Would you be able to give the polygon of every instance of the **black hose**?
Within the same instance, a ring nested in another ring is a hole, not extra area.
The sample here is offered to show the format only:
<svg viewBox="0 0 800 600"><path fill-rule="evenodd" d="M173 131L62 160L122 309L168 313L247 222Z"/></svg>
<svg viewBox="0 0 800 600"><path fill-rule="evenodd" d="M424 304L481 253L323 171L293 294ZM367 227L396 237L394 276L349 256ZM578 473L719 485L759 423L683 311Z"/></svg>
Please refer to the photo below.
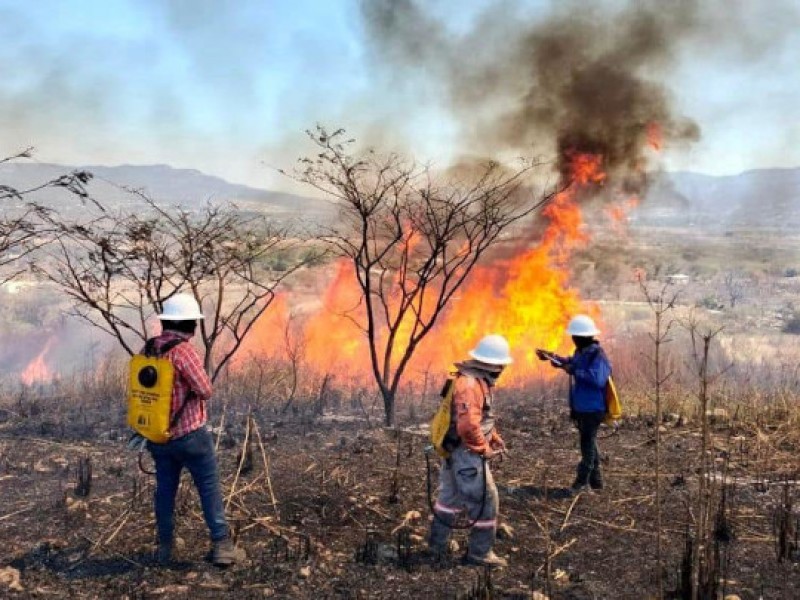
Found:
<svg viewBox="0 0 800 600"><path fill-rule="evenodd" d="M138 465L140 470L144 473L150 475L155 475L156 471L155 470L151 471L147 470L145 467L143 462L144 450L143 450L138 453Z"/></svg>
<svg viewBox="0 0 800 600"><path fill-rule="evenodd" d="M434 519L451 529L471 529L481 518L485 506L487 494L486 463L486 459L482 457L483 487L483 494L480 508L474 520L470 523L462 525L457 525L449 523L443 519L436 513L432 497L432 483L430 459L429 451L427 449L424 453L426 462L426 472L427 494L428 504Z"/></svg>

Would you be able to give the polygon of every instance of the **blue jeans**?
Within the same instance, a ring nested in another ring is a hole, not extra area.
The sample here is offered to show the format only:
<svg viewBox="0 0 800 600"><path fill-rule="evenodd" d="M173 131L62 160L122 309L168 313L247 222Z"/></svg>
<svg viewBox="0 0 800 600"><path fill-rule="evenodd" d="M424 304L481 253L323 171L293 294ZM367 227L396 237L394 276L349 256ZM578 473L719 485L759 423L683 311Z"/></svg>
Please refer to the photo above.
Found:
<svg viewBox="0 0 800 600"><path fill-rule="evenodd" d="M185 466L191 475L200 497L203 513L212 541L218 541L228 537L228 525L225 517L217 464L211 432L204 426L182 437L163 444L147 443L155 464L156 470L156 486L154 501L159 544L164 545L171 545L173 538L175 501L182 470Z"/></svg>

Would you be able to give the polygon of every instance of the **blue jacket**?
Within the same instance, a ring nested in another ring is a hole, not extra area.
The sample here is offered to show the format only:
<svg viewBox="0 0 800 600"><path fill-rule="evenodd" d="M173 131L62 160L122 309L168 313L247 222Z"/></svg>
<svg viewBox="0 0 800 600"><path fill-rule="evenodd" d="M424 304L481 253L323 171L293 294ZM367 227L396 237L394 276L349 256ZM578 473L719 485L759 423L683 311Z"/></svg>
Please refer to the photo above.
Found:
<svg viewBox="0 0 800 600"><path fill-rule="evenodd" d="M570 375L570 409L577 412L606 412L605 391L608 380L611 374L611 366L604 352L598 343L594 342L585 348L577 350L566 362L565 369Z"/></svg>

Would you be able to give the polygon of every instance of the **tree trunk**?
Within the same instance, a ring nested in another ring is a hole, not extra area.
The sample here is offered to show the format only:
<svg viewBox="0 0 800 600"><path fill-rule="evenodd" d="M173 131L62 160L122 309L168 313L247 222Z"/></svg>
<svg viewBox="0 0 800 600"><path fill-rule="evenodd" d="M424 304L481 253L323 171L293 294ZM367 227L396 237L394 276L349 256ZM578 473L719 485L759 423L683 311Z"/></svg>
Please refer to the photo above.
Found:
<svg viewBox="0 0 800 600"><path fill-rule="evenodd" d="M384 421L386 427L394 427L395 423L395 394L389 390L382 390L384 405L385 418Z"/></svg>

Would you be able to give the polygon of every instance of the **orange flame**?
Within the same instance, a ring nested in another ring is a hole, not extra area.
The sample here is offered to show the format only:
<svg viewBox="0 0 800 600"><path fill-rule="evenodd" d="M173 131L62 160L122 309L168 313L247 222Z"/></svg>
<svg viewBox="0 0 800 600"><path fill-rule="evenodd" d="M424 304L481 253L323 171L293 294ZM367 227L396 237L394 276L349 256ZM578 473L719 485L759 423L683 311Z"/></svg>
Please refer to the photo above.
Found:
<svg viewBox="0 0 800 600"><path fill-rule="evenodd" d="M416 350L406 374L406 379L421 380L428 371L438 374L446 372L455 361L462 360L483 335L496 332L504 335L511 345L514 363L504 377L505 381L521 381L554 373L535 357L535 349L540 347L567 352L571 345L565 334L566 325L573 314L583 312L599 318L599 309L581 300L577 290L570 286L569 262L572 252L588 243L589 239L576 198L586 187L605 184L606 179L601 155L576 153L569 155L573 184L557 195L542 213L548 224L538 245L488 266L476 267L463 287L456 294L433 328ZM365 330L364 303L349 260L341 259L335 265L332 279L317 305L295 313L306 317L303 332L303 353L306 364L321 373L337 374L348 380L370 381L372 371ZM248 345L250 349L271 355L282 338L270 325L258 324ZM272 307L264 319L273 324L279 310L287 311L285 303L282 308ZM405 322L400 325L400 341L408 338L403 336L414 323ZM409 238L406 242L409 252L419 240ZM420 311L430 310L425 304L415 306ZM374 273L375 277L390 275L385 273ZM384 347L385 339L381 339L379 350Z"/></svg>
<svg viewBox="0 0 800 600"><path fill-rule="evenodd" d="M653 149L657 151L661 150L663 146L663 131L661 125L656 122L650 122L646 128L646 136L648 145Z"/></svg>
<svg viewBox="0 0 800 600"><path fill-rule="evenodd" d="M580 185L585 186L591 184L602 184L606 181L607 175L602 168L603 157L597 154L569 151L567 156L570 167L570 173L571 181Z"/></svg>
<svg viewBox="0 0 800 600"><path fill-rule="evenodd" d="M55 341L55 336L48 339L43 349L26 367L20 375L20 379L24 385L30 386L36 383L42 383L51 381L55 376L45 361L45 356L50 352L51 348Z"/></svg>
<svg viewBox="0 0 800 600"><path fill-rule="evenodd" d="M328 373L343 368L353 374L364 374L369 364L365 334L355 325L363 322L363 303L360 290L353 277L352 264L348 259L340 259L335 265L335 276L322 298L322 309L311 315L304 329L304 353L307 361L321 371Z"/></svg>

